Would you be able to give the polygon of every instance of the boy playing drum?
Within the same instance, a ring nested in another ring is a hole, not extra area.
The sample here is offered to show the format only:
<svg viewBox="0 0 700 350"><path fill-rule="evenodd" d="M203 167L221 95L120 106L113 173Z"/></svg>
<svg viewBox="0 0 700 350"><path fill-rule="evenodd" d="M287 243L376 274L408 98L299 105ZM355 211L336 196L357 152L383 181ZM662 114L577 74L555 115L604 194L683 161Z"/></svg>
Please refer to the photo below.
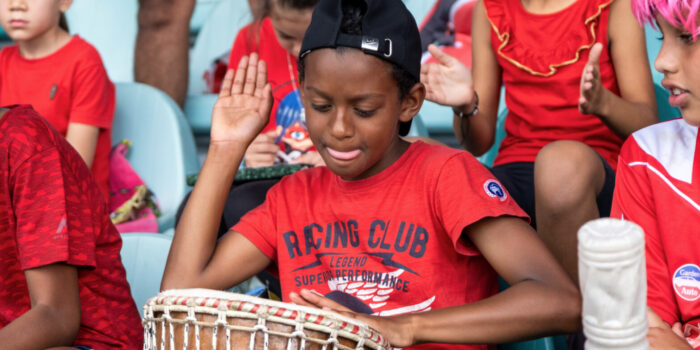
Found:
<svg viewBox="0 0 700 350"><path fill-rule="evenodd" d="M175 234L162 283L162 289L199 287L224 290L250 277L273 262L279 267L284 300L306 303L299 293L312 301L312 289L358 312L390 317L362 317L400 348L422 343L483 344L505 342L557 332L572 332L577 328L581 302L576 288L527 223L527 218L492 175L469 153L419 142L411 144L401 138L424 102L425 88L419 81L421 48L416 23L400 0L364 1L322 0L315 10L301 49L299 78L309 134L328 167L309 169L286 177L268 193L266 202L246 216L217 242L217 227L228 189L248 145L266 124L272 102L264 64L255 55L241 61L235 74L229 71L213 113L210 149L200 176ZM498 273L513 287L495 296ZM483 345L461 346L429 345L433 348L486 349Z"/></svg>

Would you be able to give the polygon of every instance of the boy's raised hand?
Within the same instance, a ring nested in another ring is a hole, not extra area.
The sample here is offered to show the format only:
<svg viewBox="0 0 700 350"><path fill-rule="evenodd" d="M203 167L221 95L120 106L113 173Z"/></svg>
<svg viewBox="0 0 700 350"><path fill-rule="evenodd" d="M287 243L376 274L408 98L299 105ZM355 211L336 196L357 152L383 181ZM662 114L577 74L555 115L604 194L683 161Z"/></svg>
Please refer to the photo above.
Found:
<svg viewBox="0 0 700 350"><path fill-rule="evenodd" d="M267 71L265 61L258 61L258 55L254 52L250 57L244 56L240 61L236 71L230 70L226 73L219 96L212 112L211 144L244 143L247 147L261 131L267 123L272 105L271 87L267 80Z"/></svg>
<svg viewBox="0 0 700 350"><path fill-rule="evenodd" d="M439 63L432 63L426 64L421 67L421 75L420 79L426 88L426 99L442 105L456 107L471 105L474 101L474 91L471 71L457 59L445 53L436 46L431 44L428 49L431 54Z"/></svg>

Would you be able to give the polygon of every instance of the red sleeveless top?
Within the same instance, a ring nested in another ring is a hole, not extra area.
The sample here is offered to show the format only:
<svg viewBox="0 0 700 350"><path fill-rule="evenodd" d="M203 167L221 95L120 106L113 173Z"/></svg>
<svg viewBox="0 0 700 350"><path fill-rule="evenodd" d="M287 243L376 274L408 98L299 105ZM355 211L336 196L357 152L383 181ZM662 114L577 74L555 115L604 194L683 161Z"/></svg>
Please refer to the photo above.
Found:
<svg viewBox="0 0 700 350"><path fill-rule="evenodd" d="M600 59L600 71L604 87L618 95L619 91L612 62L608 48L607 36L609 7L613 0L578 0L564 9L550 14L534 14L526 11L519 0L484 0L485 9L492 28L491 41L499 63L506 92L505 99L509 113L505 121L506 136L501 145L494 165L516 162L533 162L540 149L552 141L563 140L574 140L582 142L596 150L614 169L623 140L616 135L595 115L584 115L578 111L578 101L580 94L580 78L593 43L600 42L605 46Z"/></svg>

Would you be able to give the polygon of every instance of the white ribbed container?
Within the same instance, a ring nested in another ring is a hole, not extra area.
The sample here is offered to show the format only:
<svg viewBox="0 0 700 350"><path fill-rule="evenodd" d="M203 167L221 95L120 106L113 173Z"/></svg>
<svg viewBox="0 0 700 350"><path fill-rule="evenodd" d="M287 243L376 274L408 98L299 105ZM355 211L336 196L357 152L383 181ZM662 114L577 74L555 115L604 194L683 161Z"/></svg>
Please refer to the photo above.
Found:
<svg viewBox="0 0 700 350"><path fill-rule="evenodd" d="M582 316L584 333L587 339L585 346L586 350L606 350L613 349L644 350L648 349L647 339L646 274L644 252L644 232L639 226L631 222L608 218L589 221L578 231L578 248L579 278L583 300Z"/></svg>

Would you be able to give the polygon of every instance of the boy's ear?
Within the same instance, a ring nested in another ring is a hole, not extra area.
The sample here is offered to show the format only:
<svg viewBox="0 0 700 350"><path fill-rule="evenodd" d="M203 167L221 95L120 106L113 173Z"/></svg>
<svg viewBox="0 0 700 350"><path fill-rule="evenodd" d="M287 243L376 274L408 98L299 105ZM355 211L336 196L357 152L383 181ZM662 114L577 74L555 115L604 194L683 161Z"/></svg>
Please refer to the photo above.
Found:
<svg viewBox="0 0 700 350"><path fill-rule="evenodd" d="M60 11L64 13L69 9L73 2L73 0L60 0L59 7Z"/></svg>
<svg viewBox="0 0 700 350"><path fill-rule="evenodd" d="M419 82L412 87L410 91L406 94L401 102L401 114L399 118L401 122L407 122L413 119L417 115L421 108L425 98L426 92L425 86Z"/></svg>

